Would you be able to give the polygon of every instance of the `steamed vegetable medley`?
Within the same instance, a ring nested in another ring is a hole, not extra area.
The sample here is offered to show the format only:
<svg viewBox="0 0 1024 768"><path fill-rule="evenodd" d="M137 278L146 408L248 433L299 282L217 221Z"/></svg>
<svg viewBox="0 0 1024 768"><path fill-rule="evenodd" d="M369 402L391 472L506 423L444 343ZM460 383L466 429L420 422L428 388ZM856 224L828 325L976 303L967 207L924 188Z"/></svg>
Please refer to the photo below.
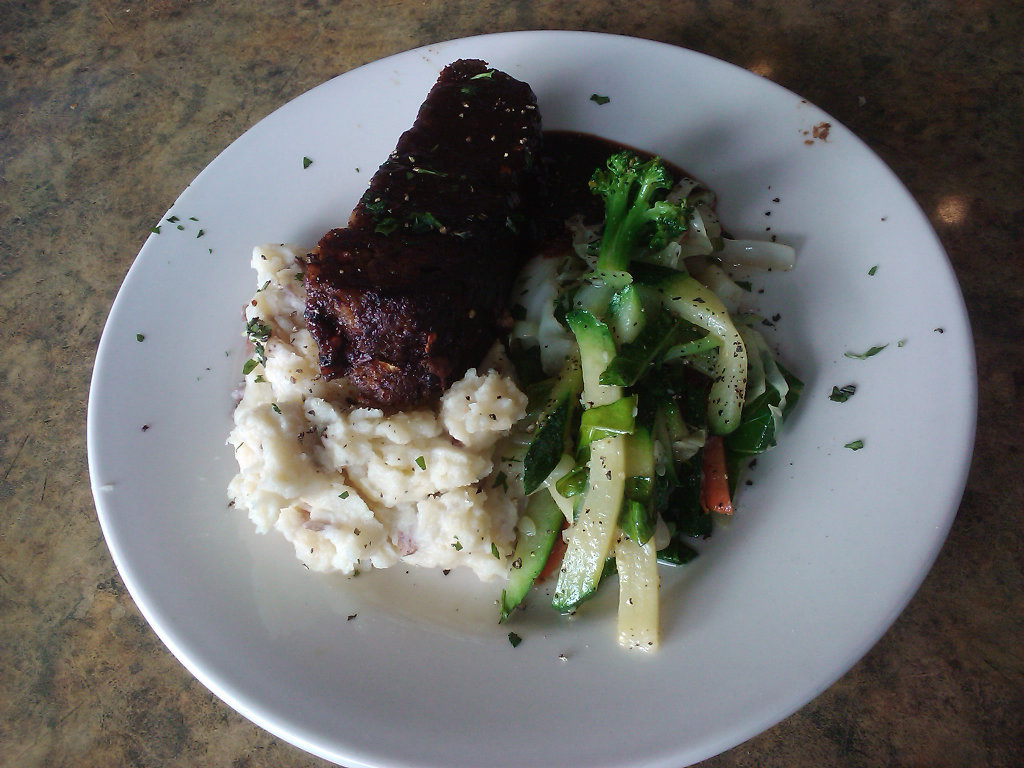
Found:
<svg viewBox="0 0 1024 768"><path fill-rule="evenodd" d="M535 258L522 275L513 312L517 321L509 340L509 352L530 401L529 414L516 436L518 469L527 498L508 581L499 601L504 622L540 580L556 574L552 607L570 614L618 572L618 641L627 648L654 649L658 642L658 562L683 565L698 555L691 542L711 535L716 516L730 515L738 473L749 458L772 447L799 394L802 384L779 363L758 329L762 318L739 312L748 291L727 274L733 266L789 270L794 261L792 248L776 243L732 240L724 236L713 209L714 194L689 178L674 182L663 162L620 151L590 179L590 190L604 199L604 224L573 222L574 244L571 254Z"/></svg>

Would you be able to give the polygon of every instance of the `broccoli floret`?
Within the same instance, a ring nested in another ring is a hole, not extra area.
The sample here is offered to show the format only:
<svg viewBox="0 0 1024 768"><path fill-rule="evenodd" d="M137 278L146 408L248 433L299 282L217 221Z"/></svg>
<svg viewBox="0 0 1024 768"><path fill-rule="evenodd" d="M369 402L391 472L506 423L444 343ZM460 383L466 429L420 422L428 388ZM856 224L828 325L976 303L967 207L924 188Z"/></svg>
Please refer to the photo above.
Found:
<svg viewBox="0 0 1024 768"><path fill-rule="evenodd" d="M627 270L631 261L646 251L660 250L685 232L690 222L690 209L685 203L677 204L668 202L665 198L673 183L667 168L658 157L645 161L632 152L624 151L615 154L608 158L605 168L597 169L590 181L590 191L603 197L605 205L605 222L598 255L597 271L608 272Z"/></svg>

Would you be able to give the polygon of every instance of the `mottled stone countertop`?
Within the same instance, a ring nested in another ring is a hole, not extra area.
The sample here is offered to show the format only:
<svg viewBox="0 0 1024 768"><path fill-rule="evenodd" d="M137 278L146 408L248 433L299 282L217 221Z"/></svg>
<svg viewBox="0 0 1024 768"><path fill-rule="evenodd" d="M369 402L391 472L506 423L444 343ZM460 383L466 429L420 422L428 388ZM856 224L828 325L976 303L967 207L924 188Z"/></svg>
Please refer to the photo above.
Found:
<svg viewBox="0 0 1024 768"><path fill-rule="evenodd" d="M978 442L965 496L947 542L921 589L885 636L852 670L801 710L766 732L704 764L708 766L1024 766L1024 417L1024 119L1024 6L1013 0L641 0L631 3L602 0L296 0L292 2L0 0L0 665L0 766L326 766L250 723L215 698L172 657L142 618L118 575L100 532L88 482L85 417L91 371L104 320L122 280L151 227L192 179L225 146L269 112L329 78L376 58L439 40L492 31L561 28L626 33L695 49L758 72L816 103L852 129L897 172L935 226L960 280L976 336L980 389Z"/></svg>

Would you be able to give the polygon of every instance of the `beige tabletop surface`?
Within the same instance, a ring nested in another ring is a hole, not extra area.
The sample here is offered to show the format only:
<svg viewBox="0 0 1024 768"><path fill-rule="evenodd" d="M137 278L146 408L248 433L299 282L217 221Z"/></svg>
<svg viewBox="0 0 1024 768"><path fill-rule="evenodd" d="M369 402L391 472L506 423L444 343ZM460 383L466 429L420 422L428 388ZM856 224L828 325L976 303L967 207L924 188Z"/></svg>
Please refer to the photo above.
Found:
<svg viewBox="0 0 1024 768"><path fill-rule="evenodd" d="M305 90L367 62L420 45L485 32L559 28L621 33L688 47L752 70L816 103L854 131L895 170L925 211L947 249L963 290L975 335L980 383L978 438L966 493L945 547L917 595L876 646L840 680L796 713L757 737L704 763L708 766L1007 766L1024 766L1024 421L1021 406L1024 390L1024 6L1014 0L619 0L296 0L292 2L0 0L0 766L211 766L295 768L327 765L244 720L200 685L156 638L128 594L104 543L90 489L86 450L86 406L95 352L111 302L150 229L195 175L243 131Z"/></svg>

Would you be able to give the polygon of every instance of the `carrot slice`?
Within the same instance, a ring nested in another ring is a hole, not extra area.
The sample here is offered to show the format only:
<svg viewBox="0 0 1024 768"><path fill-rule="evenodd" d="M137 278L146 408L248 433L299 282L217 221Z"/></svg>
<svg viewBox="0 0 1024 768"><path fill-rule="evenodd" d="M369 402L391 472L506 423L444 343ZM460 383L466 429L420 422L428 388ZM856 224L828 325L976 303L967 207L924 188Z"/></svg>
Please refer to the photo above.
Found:
<svg viewBox="0 0 1024 768"><path fill-rule="evenodd" d="M703 450L701 497L701 505L705 512L715 512L732 515L733 509L730 494L726 463L724 442L721 436L713 435L708 437Z"/></svg>
<svg viewBox="0 0 1024 768"><path fill-rule="evenodd" d="M567 547L567 543L562 535L558 535L555 539L548 557L543 568L535 580L535 584L541 583L557 572L561 565L562 560ZM563 529L568 526L568 522L563 524Z"/></svg>

